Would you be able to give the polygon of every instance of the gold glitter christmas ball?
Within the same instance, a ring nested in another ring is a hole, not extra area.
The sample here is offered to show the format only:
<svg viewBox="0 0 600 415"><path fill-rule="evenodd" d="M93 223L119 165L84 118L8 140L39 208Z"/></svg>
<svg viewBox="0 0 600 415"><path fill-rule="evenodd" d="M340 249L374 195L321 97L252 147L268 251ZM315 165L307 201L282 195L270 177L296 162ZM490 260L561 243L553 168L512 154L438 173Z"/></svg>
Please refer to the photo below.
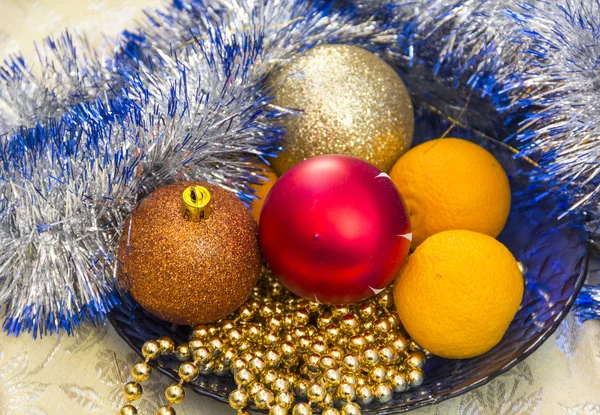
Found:
<svg viewBox="0 0 600 415"><path fill-rule="evenodd" d="M143 199L125 224L120 238L118 257L120 262L118 272L119 281L145 310L162 319L173 323L188 325L212 322L224 317L238 308L250 295L260 274L262 263L258 244L257 227L250 212L235 195L219 187L205 183L185 182L161 187Z"/></svg>
<svg viewBox="0 0 600 415"><path fill-rule="evenodd" d="M404 84L396 72L386 63L373 53L355 46L345 45L322 45L311 49L288 64L275 69L267 84L274 94L273 104L297 112L298 116L291 115L282 121L286 133L282 144L283 150L277 158L272 160L273 168L279 176L295 164L314 156L326 154L343 154L358 157L376 166L383 171L389 171L401 155L410 148L413 138L414 122L413 105Z"/></svg>

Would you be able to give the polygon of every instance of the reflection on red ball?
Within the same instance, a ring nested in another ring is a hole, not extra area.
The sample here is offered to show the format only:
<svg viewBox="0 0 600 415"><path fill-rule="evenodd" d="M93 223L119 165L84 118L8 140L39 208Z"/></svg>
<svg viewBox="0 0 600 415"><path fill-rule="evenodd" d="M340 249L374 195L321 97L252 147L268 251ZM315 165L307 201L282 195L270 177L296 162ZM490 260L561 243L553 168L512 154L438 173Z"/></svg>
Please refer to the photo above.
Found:
<svg viewBox="0 0 600 415"><path fill-rule="evenodd" d="M263 254L273 272L288 289L306 299L323 303L340 304L357 302L374 295L387 286L396 276L408 253L412 235L407 211L402 198L389 176L370 164L357 158L339 155L326 155L312 158L298 164L286 172L276 183L265 200L260 220L260 242Z"/></svg>

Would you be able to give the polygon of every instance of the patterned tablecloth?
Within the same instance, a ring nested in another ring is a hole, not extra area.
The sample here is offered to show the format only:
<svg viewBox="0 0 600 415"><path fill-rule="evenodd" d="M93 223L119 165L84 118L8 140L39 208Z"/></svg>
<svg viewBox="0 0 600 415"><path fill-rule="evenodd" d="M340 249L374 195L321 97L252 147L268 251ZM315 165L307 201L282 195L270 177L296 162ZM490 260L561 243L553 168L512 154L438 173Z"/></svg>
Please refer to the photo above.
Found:
<svg viewBox="0 0 600 415"><path fill-rule="evenodd" d="M109 326L97 328L86 325L75 337L50 337L35 341L25 334L19 338L0 336L0 415L115 414L123 403L121 389L127 378L130 367L139 359ZM489 384L469 393L434 406L416 410L413 414L447 414L476 415L531 414L566 415L600 414L600 322L594 321L580 324L570 315L555 334L531 357ZM115 36L122 28L135 26L135 19L142 19L141 8L160 5L158 0L0 0L0 53L4 56L20 50L27 58L34 55L33 41L38 41L50 34L56 34L65 28L85 32L92 44L101 45L105 36ZM226 405L189 393L185 402L177 407L177 414L234 414ZM159 404L165 404L163 390L170 382L160 375L154 375L145 387L140 415L153 414Z"/></svg>

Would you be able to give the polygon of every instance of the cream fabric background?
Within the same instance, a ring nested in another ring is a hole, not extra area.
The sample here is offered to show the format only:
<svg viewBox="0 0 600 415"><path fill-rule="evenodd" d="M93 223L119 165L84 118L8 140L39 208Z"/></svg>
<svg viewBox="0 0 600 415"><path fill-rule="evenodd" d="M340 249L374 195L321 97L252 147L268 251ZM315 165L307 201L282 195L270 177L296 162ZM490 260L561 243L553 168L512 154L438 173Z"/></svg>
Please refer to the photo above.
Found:
<svg viewBox="0 0 600 415"><path fill-rule="evenodd" d="M130 368L137 360L136 356L109 326L97 328L86 326L74 337L50 337L35 341L25 334L19 338L0 336L0 415L116 414L122 404L121 389L127 378ZM581 325L570 315L557 332L530 358L484 387L448 401L412 412L416 415L428 414L495 415L516 414L583 415L600 414L600 322L588 322ZM136 19L142 19L141 7L157 7L162 2L155 0L48 0L42 1L20 0L0 0L0 55L4 56L21 50L27 59L34 56L33 42L67 28L86 33L92 44L101 45L105 36L116 36L121 29L134 27ZM190 393L185 402L176 408L178 414L222 415L235 413L225 405ZM145 392L140 408L140 415L152 414L164 401L163 388L171 382L156 373L145 386Z"/></svg>

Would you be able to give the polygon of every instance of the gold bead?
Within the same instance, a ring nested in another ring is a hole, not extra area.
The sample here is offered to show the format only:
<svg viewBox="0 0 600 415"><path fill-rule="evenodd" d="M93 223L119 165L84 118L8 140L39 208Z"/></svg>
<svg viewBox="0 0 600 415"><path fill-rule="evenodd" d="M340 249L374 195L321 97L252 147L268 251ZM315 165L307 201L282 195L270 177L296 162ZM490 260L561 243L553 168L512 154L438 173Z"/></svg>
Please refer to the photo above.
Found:
<svg viewBox="0 0 600 415"><path fill-rule="evenodd" d="M348 355L344 356L343 360L343 364L345 369L350 372L356 372L360 367L360 362L359 358L354 355Z"/></svg>
<svg viewBox="0 0 600 415"><path fill-rule="evenodd" d="M312 344L311 348L314 353L323 354L326 350L326 346L324 342L320 341L316 341Z"/></svg>
<svg viewBox="0 0 600 415"><path fill-rule="evenodd" d="M255 357L248 363L248 368L253 371L253 373L257 374L257 375L262 373L262 372L266 370L266 368L267 364L266 364L265 360L260 357Z"/></svg>
<svg viewBox="0 0 600 415"><path fill-rule="evenodd" d="M361 355L361 364L367 367L371 367L375 365L379 362L379 356L376 350L371 348L366 348Z"/></svg>
<svg viewBox="0 0 600 415"><path fill-rule="evenodd" d="M296 339L302 337L313 337L308 334L308 328L304 326L299 326L301 327L294 327L292 331L292 336Z"/></svg>
<svg viewBox="0 0 600 415"><path fill-rule="evenodd" d="M127 405L123 407L122 407L120 411L119 410L119 415L137 415L138 413L137 409L133 406L131 405Z"/></svg>
<svg viewBox="0 0 600 415"><path fill-rule="evenodd" d="M151 373L151 367L148 363L144 362L139 362L133 366L131 370L131 374L134 380L138 382L141 382L146 380L150 377Z"/></svg>
<svg viewBox="0 0 600 415"><path fill-rule="evenodd" d="M318 311L319 310L321 306L319 303L312 301L307 301L306 307L305 307L310 313L314 313Z"/></svg>
<svg viewBox="0 0 600 415"><path fill-rule="evenodd" d="M405 362L413 367L421 369L424 365L426 360L425 352L424 354L422 351L415 350L415 351L410 352L406 359L405 358Z"/></svg>
<svg viewBox="0 0 600 415"><path fill-rule="evenodd" d="M191 355L192 350L191 349L187 343L183 343L178 346L175 350L175 354L177 359L181 361L185 361L189 359Z"/></svg>
<svg viewBox="0 0 600 415"><path fill-rule="evenodd" d="M253 307L247 304L243 304L237 311L237 313L241 320L246 321L250 321L254 316L254 311Z"/></svg>
<svg viewBox="0 0 600 415"><path fill-rule="evenodd" d="M397 353L401 353L407 350L409 345L407 339L402 336L398 336L392 340L390 344L396 351Z"/></svg>
<svg viewBox="0 0 600 415"><path fill-rule="evenodd" d="M375 321L373 329L374 333L379 336L386 336L390 332L392 328L388 320L383 318L380 318Z"/></svg>
<svg viewBox="0 0 600 415"><path fill-rule="evenodd" d="M374 306L368 302L364 302L359 306L359 310L358 311L359 315L363 321L367 321L371 319L376 315L376 311Z"/></svg>
<svg viewBox="0 0 600 415"><path fill-rule="evenodd" d="M370 332L365 332L364 331L363 336L367 344L367 347L374 347L376 343L376 338L374 334Z"/></svg>
<svg viewBox="0 0 600 415"><path fill-rule="evenodd" d="M344 402L349 402L354 400L356 395L356 391L354 386L350 384L344 383L343 383L337 388L336 393L336 397L340 400Z"/></svg>
<svg viewBox="0 0 600 415"><path fill-rule="evenodd" d="M309 400L318 403L324 400L325 396L327 393L324 387L319 384L314 384L312 385L311 385L307 392L307 396Z"/></svg>
<svg viewBox="0 0 600 415"><path fill-rule="evenodd" d="M354 315L350 314L346 314L341 318L340 323L341 330L345 333L353 333L358 327L358 321Z"/></svg>
<svg viewBox="0 0 600 415"><path fill-rule="evenodd" d="M341 373L336 369L331 368L326 370L323 374L323 381L328 388L337 386L341 383L342 377Z"/></svg>
<svg viewBox="0 0 600 415"><path fill-rule="evenodd" d="M335 324L331 324L326 328L325 332L325 336L330 343L335 343L340 337L342 333L341 334L341 329L336 325Z"/></svg>
<svg viewBox="0 0 600 415"><path fill-rule="evenodd" d="M176 415L176 413L174 409L172 407L168 406L163 406L159 407L155 415Z"/></svg>
<svg viewBox="0 0 600 415"><path fill-rule="evenodd" d="M235 328L232 328L226 332L226 337L232 345L235 345L241 342L243 335L243 334L239 329Z"/></svg>
<svg viewBox="0 0 600 415"><path fill-rule="evenodd" d="M376 298L377 304L381 307L385 308L386 309L392 306L393 304L393 298L391 293L388 288L386 290L380 293Z"/></svg>
<svg viewBox="0 0 600 415"><path fill-rule="evenodd" d="M202 339L207 339L211 335L210 330L208 325L197 325L193 327L192 333L192 337L196 337Z"/></svg>
<svg viewBox="0 0 600 415"><path fill-rule="evenodd" d="M257 408L264 410L268 408L272 404L274 400L274 396L272 392L267 389L263 389L254 395L253 398L255 404Z"/></svg>
<svg viewBox="0 0 600 415"><path fill-rule="evenodd" d="M288 380L282 377L278 377L275 381L272 382L271 386L271 390L276 393L282 392L291 390L290 389L290 384Z"/></svg>
<svg viewBox="0 0 600 415"><path fill-rule="evenodd" d="M262 329L257 325L253 324L250 324L246 326L246 328L245 333L249 341L254 342L258 341L260 338L262 333Z"/></svg>
<svg viewBox="0 0 600 415"><path fill-rule="evenodd" d="M410 347L408 347L410 351L416 351L414 350L422 351L423 349L412 339L411 338L408 342L409 346Z"/></svg>
<svg viewBox="0 0 600 415"><path fill-rule="evenodd" d="M165 396L168 402L175 404L181 403L185 398L185 390L181 385L177 384L172 384L166 388L165 392Z"/></svg>
<svg viewBox="0 0 600 415"><path fill-rule="evenodd" d="M247 386L247 390L251 397L252 396L253 396L261 390L265 388L264 385L259 382L252 382L251 384Z"/></svg>
<svg viewBox="0 0 600 415"><path fill-rule="evenodd" d="M188 343L188 347L193 351L199 348L204 347L205 347L206 343L205 340L202 339L198 337L193 337Z"/></svg>
<svg viewBox="0 0 600 415"><path fill-rule="evenodd" d="M357 376L357 386L363 386L368 385L368 383L367 379L361 376Z"/></svg>
<svg viewBox="0 0 600 415"><path fill-rule="evenodd" d="M231 392L229 396L229 404L232 408L237 410L241 410L246 407L249 399L248 393L242 389L236 389Z"/></svg>
<svg viewBox="0 0 600 415"><path fill-rule="evenodd" d="M333 323L333 315L329 312L323 312L317 319L317 325L320 329L324 329Z"/></svg>
<svg viewBox="0 0 600 415"><path fill-rule="evenodd" d="M398 373L391 377L390 378L391 386L395 392L400 393L405 392L409 387L408 382L406 378L403 374Z"/></svg>
<svg viewBox="0 0 600 415"><path fill-rule="evenodd" d="M231 372L235 375L239 370L246 369L247 367L247 362L240 358L234 359L230 366Z"/></svg>
<svg viewBox="0 0 600 415"><path fill-rule="evenodd" d="M203 375L209 375L213 373L216 366L214 361L211 361L205 364L197 365L200 374Z"/></svg>
<svg viewBox="0 0 600 415"><path fill-rule="evenodd" d="M212 352L213 356L219 356L222 352L224 347L224 343L222 339L219 337L215 336L209 340L207 347Z"/></svg>
<svg viewBox="0 0 600 415"><path fill-rule="evenodd" d="M253 346L251 342L247 341L241 341L237 346L238 351L240 354L242 353L253 349Z"/></svg>
<svg viewBox="0 0 600 415"><path fill-rule="evenodd" d="M238 357L238 353L235 349L231 348L227 348L229 349L225 349L222 355L222 363L227 366L230 366L233 361L234 360Z"/></svg>
<svg viewBox="0 0 600 415"><path fill-rule="evenodd" d="M418 368L411 368L406 374L409 386L412 388L416 387L421 386L424 380L424 374L422 370Z"/></svg>
<svg viewBox="0 0 600 415"><path fill-rule="evenodd" d="M294 336L291 333L287 332L286 333L282 333L281 337L280 337L282 342L284 342L293 343L295 340Z"/></svg>
<svg viewBox="0 0 600 415"><path fill-rule="evenodd" d="M386 383L380 383L382 384L378 384L375 388L374 394L377 400L381 403L385 403L389 402L392 398L393 396L393 392L391 387Z"/></svg>
<svg viewBox="0 0 600 415"><path fill-rule="evenodd" d="M390 347L386 345L382 345L377 348L377 351L380 357L382 363L386 365L390 365L396 363L398 359L397 360L398 357L395 351Z"/></svg>
<svg viewBox="0 0 600 415"><path fill-rule="evenodd" d="M293 358L295 354L295 348L293 344L289 342L285 342L281 344L280 348L280 352L283 359L286 360Z"/></svg>
<svg viewBox="0 0 600 415"><path fill-rule="evenodd" d="M370 404L373 400L374 398L373 393L370 387L366 385L362 385L364 386L359 386L356 391L356 401L362 405L366 405Z"/></svg>
<svg viewBox="0 0 600 415"><path fill-rule="evenodd" d="M173 340L168 337L164 336L157 339L157 341L161 348L161 354L169 354L173 352L175 348L175 344Z"/></svg>
<svg viewBox="0 0 600 415"><path fill-rule="evenodd" d="M148 340L150 341L145 342L143 346L142 347L142 354L147 358L152 359L157 356L160 352L160 346L158 342L153 340Z"/></svg>
<svg viewBox="0 0 600 415"><path fill-rule="evenodd" d="M259 357L263 359L264 360L265 353L260 349L256 350L254 352L255 357Z"/></svg>
<svg viewBox="0 0 600 415"><path fill-rule="evenodd" d="M222 333L227 333L227 332L235 327L235 324L233 320L229 319L225 319L220 321L219 326Z"/></svg>
<svg viewBox="0 0 600 415"><path fill-rule="evenodd" d="M281 317L277 316L271 316L267 321L267 327L271 330L275 332L280 332L283 328L283 322Z"/></svg>
<svg viewBox="0 0 600 415"><path fill-rule="evenodd" d="M366 348L367 344L367 343L363 336L359 335L355 335L350 338L349 348L352 352L357 353L359 353Z"/></svg>
<svg viewBox="0 0 600 415"><path fill-rule="evenodd" d="M277 372L273 370L269 370L265 372L264 372L262 376L262 380L266 385L270 385L274 382L279 378L279 376Z"/></svg>
<svg viewBox="0 0 600 415"><path fill-rule="evenodd" d="M270 333L265 334L262 340L262 344L265 348L270 349L275 348L279 342L280 338L278 334L273 332L268 332Z"/></svg>
<svg viewBox="0 0 600 415"><path fill-rule="evenodd" d="M323 370L328 370L326 369L337 367L337 363L335 359L331 356L327 355L320 357L319 363L319 367Z"/></svg>
<svg viewBox="0 0 600 415"><path fill-rule="evenodd" d="M123 389L123 393L127 401L134 401L140 399L143 393L143 389L141 385L138 383L134 382L130 382L126 384L125 385Z"/></svg>
<svg viewBox="0 0 600 415"><path fill-rule="evenodd" d="M202 364L202 365L206 364L212 360L213 356L209 349L206 347L200 347L192 351L192 361L196 364Z"/></svg>
<svg viewBox="0 0 600 415"><path fill-rule="evenodd" d="M290 330L293 326L294 322L294 315L291 313L285 313L282 319L283 326L286 330Z"/></svg>
<svg viewBox="0 0 600 415"><path fill-rule="evenodd" d="M307 369L311 372L318 372L320 368L320 364L321 356L318 354L310 354L306 359L306 365Z"/></svg>
<svg viewBox="0 0 600 415"><path fill-rule="evenodd" d="M319 403L318 404L322 409L327 408L333 405L334 401L333 396L329 393L328 392L325 396L325 398Z"/></svg>
<svg viewBox="0 0 600 415"><path fill-rule="evenodd" d="M353 374L343 374L342 379L342 383L350 384L351 385L356 386L357 384L357 377Z"/></svg>
<svg viewBox="0 0 600 415"><path fill-rule="evenodd" d="M296 311L294 315L294 322L296 326L306 326L309 322L310 318L310 314L309 313L306 309L301 309L297 311Z"/></svg>
<svg viewBox="0 0 600 415"><path fill-rule="evenodd" d="M269 410L269 415L287 415L287 413L288 409L285 406L277 404L279 405L277 405L272 406Z"/></svg>
<svg viewBox="0 0 600 415"><path fill-rule="evenodd" d="M361 415L361 410L359 405L353 402L348 402L342 407L341 414L342 415Z"/></svg>
<svg viewBox="0 0 600 415"><path fill-rule="evenodd" d="M296 405L295 405L292 411L292 415L312 415L313 412L311 406L305 403L300 403Z"/></svg>
<svg viewBox="0 0 600 415"><path fill-rule="evenodd" d="M298 339L297 344L298 351L301 353L308 353L312 345L312 343L311 339L307 336L303 336Z"/></svg>
<svg viewBox="0 0 600 415"><path fill-rule="evenodd" d="M183 362L179 367L178 374L181 379L187 382L191 382L197 378L199 374L199 371L195 364L191 362Z"/></svg>
<svg viewBox="0 0 600 415"><path fill-rule="evenodd" d="M378 384L381 383L385 382L387 377L387 372L385 368L381 366L376 366L371 369L369 373L369 377L373 382Z"/></svg>
<svg viewBox="0 0 600 415"><path fill-rule="evenodd" d="M248 364L256 357L255 354L250 352L247 352L243 354L242 353L241 358Z"/></svg>
<svg viewBox="0 0 600 415"><path fill-rule="evenodd" d="M344 353L342 349L338 347L331 347L333 348L329 348L328 354L332 357L337 361L341 361L344 356Z"/></svg>
<svg viewBox="0 0 600 415"><path fill-rule="evenodd" d="M298 379L297 375L294 373L287 373L280 376L282 377L288 381L290 385L290 388L293 388Z"/></svg>
<svg viewBox="0 0 600 415"><path fill-rule="evenodd" d="M397 328L401 327L401 322L399 317L397 313L390 313L387 317L388 321L393 329L397 329Z"/></svg>
<svg viewBox="0 0 600 415"><path fill-rule="evenodd" d="M304 398L307 396L307 392L310 386L310 384L308 380L304 379L299 379L296 383L294 387L294 392L295 396L300 398Z"/></svg>
<svg viewBox="0 0 600 415"><path fill-rule="evenodd" d="M237 384L241 386L245 386L250 384L250 383L254 381L255 377L255 375L249 370L245 368L243 368L235 373L234 377Z"/></svg>
<svg viewBox="0 0 600 415"><path fill-rule="evenodd" d="M261 303L255 300L252 300L247 303L252 309L253 310L257 311L260 308L261 304Z"/></svg>
<svg viewBox="0 0 600 415"><path fill-rule="evenodd" d="M340 412L335 408L331 407L326 409L322 412L322 415L340 415Z"/></svg>
<svg viewBox="0 0 600 415"><path fill-rule="evenodd" d="M373 328L373 320L368 320L370 321L363 322L361 326L362 331L365 332L370 332Z"/></svg>
<svg viewBox="0 0 600 415"><path fill-rule="evenodd" d="M389 380L393 378L398 372L396 368L394 367L388 367L387 369L387 373L386 378Z"/></svg>
<svg viewBox="0 0 600 415"><path fill-rule="evenodd" d="M265 304L260 307L259 312L260 316L264 319L266 319L274 315L275 310L274 309L270 304Z"/></svg>
<svg viewBox="0 0 600 415"><path fill-rule="evenodd" d="M278 352L274 350L270 350L266 352L265 357L266 367L270 369L275 369L279 367L281 359L281 354Z"/></svg>
<svg viewBox="0 0 600 415"><path fill-rule="evenodd" d="M279 393L278 393L276 398L276 402L278 405L282 405L287 408L289 409L292 405L293 404L295 399L293 394L291 392L287 391L283 391Z"/></svg>
<svg viewBox="0 0 600 415"><path fill-rule="evenodd" d="M344 316L345 315L350 313L350 310L347 305L334 305L332 309L332 314L334 318L340 318Z"/></svg>

